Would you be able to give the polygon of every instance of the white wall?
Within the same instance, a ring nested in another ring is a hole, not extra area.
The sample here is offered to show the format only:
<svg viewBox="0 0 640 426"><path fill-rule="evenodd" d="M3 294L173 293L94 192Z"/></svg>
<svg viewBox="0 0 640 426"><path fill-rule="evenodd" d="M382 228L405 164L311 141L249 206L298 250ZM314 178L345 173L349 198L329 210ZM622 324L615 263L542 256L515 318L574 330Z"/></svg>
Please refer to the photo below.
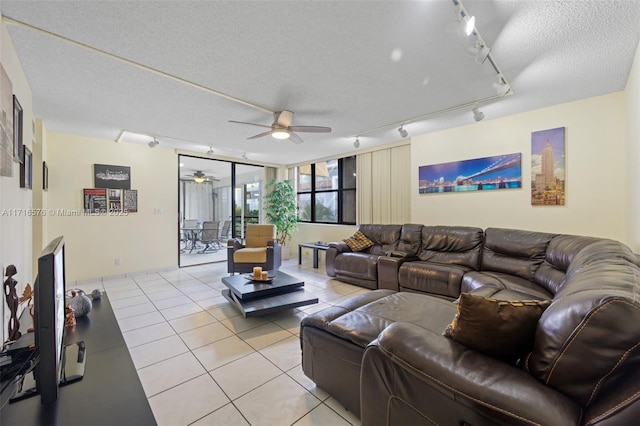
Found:
<svg viewBox="0 0 640 426"><path fill-rule="evenodd" d="M19 188L19 164L13 162L13 177L0 177L0 267L3 282L5 280L4 273L7 266L11 264L16 265L17 275L13 277L18 281L17 293L20 297L27 282L33 284L32 245L32 217L25 212L32 207L32 190ZM33 137L32 124L33 117L32 110L32 93L5 25L0 26L0 61L12 83L12 92L18 99L23 109L23 143L31 149ZM2 328L0 332L0 343L5 341L7 334L7 324L10 316L3 296L0 302L0 315L3 319Z"/></svg>
<svg viewBox="0 0 640 426"><path fill-rule="evenodd" d="M625 91L626 99L627 135L628 150L626 167L628 173L627 181L629 184L626 196L628 203L630 238L630 246L635 252L640 252L640 196L638 190L638 186L640 183L640 167L638 167L640 159L640 44L639 44L627 84Z"/></svg>
<svg viewBox="0 0 640 426"><path fill-rule="evenodd" d="M73 212L80 212L80 216L66 216L58 213L47 215L45 243L59 235L64 235L66 246L67 279L71 281L113 276L139 272L177 267L178 261L178 162L177 155L173 150L159 147L151 149L145 145L122 143L73 135L48 132L46 140L46 156L49 172L49 189L47 193L47 210L52 213L61 209ZM122 216L83 216L83 188L93 188L92 166L96 163L131 167L131 189L138 189L138 212ZM120 259L120 265L116 265L116 258Z"/></svg>
<svg viewBox="0 0 640 426"><path fill-rule="evenodd" d="M426 224L465 225L483 227L502 227L605 237L631 244L626 198L630 193L627 169L627 157L625 97L623 91L611 94L478 123L412 138L412 222ZM517 152L522 153L523 189L477 192L434 194L418 194L418 166L462 160ZM530 199L531 166L531 132L559 127L566 127L566 206L531 206Z"/></svg>

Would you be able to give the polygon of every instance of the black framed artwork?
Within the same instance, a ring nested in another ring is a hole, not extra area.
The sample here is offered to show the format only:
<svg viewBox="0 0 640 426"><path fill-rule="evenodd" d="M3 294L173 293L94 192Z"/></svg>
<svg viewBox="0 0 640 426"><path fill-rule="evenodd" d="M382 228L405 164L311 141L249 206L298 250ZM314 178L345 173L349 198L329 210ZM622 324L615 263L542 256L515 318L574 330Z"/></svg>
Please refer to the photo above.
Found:
<svg viewBox="0 0 640 426"><path fill-rule="evenodd" d="M23 142L23 110L18 100L14 94L13 99L13 156L15 162L24 163L25 157L24 159Z"/></svg>
<svg viewBox="0 0 640 426"><path fill-rule="evenodd" d="M99 164L94 164L94 188L121 189L130 189L131 182L130 179L130 167L126 166L107 165Z"/></svg>
<svg viewBox="0 0 640 426"><path fill-rule="evenodd" d="M43 168L42 172L43 180L43 184L42 189L47 192L49 184L48 180L48 167L45 160L44 162L43 160Z"/></svg>
<svg viewBox="0 0 640 426"><path fill-rule="evenodd" d="M20 188L31 189L32 187L32 180L33 172L32 157L32 153L27 146L23 146L23 155L24 161L20 165Z"/></svg>

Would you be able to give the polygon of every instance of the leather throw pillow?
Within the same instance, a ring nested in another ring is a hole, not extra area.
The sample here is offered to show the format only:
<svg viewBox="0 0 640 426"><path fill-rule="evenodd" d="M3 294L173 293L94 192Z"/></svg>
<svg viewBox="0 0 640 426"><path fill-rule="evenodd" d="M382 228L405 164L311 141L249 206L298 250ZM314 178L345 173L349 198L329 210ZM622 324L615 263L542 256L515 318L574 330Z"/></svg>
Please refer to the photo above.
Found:
<svg viewBox="0 0 640 426"><path fill-rule="evenodd" d="M356 252L365 250L375 244L370 240L360 231L356 231L354 235L350 237L343 239L343 240L352 251Z"/></svg>
<svg viewBox="0 0 640 426"><path fill-rule="evenodd" d="M532 349L538 320L546 308L551 304L549 300L505 301L464 293L460 296L456 314L452 322L444 330L443 335L452 339L468 347L498 359L514 364L524 355Z"/></svg>

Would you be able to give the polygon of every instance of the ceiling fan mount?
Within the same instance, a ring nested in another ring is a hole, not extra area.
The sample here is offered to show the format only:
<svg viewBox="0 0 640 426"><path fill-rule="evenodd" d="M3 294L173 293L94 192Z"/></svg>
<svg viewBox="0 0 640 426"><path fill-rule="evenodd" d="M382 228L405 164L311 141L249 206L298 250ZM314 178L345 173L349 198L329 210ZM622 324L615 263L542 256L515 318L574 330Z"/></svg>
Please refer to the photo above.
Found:
<svg viewBox="0 0 640 426"><path fill-rule="evenodd" d="M288 139L294 143L298 144L303 142L302 138L296 134L296 132L319 133L327 133L331 132L331 128L322 126L297 125L293 126L291 124L293 117L293 112L285 110L281 111L277 111L273 113L274 120L271 126L255 123L230 120L231 123L251 125L261 127L268 128L269 130L259 134L250 137L247 139L254 139L270 135L276 139Z"/></svg>

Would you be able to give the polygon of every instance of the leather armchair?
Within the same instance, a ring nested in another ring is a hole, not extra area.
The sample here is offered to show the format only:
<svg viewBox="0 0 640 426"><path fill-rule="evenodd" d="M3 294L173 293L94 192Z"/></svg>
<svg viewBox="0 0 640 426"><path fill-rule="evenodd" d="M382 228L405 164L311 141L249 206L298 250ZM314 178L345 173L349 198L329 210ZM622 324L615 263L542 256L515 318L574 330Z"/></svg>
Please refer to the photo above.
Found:
<svg viewBox="0 0 640 426"><path fill-rule="evenodd" d="M227 251L228 273L245 273L252 272L254 267L262 267L262 270L277 271L281 265L281 247L276 238L276 225L251 224L247 225L245 243L243 244L237 239L229 239L227 245Z"/></svg>

